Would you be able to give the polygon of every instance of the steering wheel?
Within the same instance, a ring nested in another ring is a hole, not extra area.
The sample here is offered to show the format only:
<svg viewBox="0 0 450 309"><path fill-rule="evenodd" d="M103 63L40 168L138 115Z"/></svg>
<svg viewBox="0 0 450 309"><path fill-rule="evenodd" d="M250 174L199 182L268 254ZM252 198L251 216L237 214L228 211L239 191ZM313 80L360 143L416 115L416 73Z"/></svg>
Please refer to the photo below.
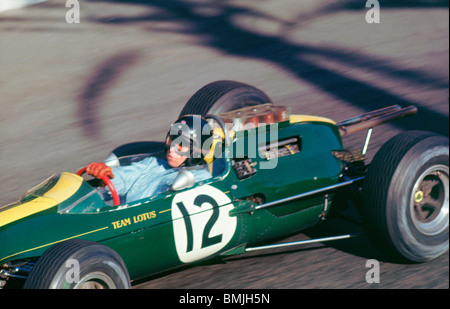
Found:
<svg viewBox="0 0 450 309"><path fill-rule="evenodd" d="M107 175L103 175L100 179L107 185L111 193L113 200L114 207L120 205L120 199L118 194L113 184L110 179ZM86 171L86 167L82 168L77 172L78 177L79 176L82 176Z"/></svg>

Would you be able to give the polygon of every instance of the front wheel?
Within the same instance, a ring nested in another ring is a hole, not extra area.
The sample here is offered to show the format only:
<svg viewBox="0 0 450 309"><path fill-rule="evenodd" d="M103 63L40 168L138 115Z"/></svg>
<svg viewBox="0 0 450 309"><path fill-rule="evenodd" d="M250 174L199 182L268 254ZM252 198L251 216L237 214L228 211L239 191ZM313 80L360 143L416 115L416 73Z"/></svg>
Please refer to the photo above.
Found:
<svg viewBox="0 0 450 309"><path fill-rule="evenodd" d="M364 205L362 209L362 216L370 239L385 252L398 259L414 262L423 262L434 259L449 249L449 146L448 138L427 132L411 131L396 136L390 140L378 151L370 165L363 189L363 195Z"/></svg>
<svg viewBox="0 0 450 309"><path fill-rule="evenodd" d="M114 251L108 247L97 243L83 240L73 239L57 244L46 251L37 261L25 282L24 289L125 289L130 288L130 279L126 268L120 256Z"/></svg>

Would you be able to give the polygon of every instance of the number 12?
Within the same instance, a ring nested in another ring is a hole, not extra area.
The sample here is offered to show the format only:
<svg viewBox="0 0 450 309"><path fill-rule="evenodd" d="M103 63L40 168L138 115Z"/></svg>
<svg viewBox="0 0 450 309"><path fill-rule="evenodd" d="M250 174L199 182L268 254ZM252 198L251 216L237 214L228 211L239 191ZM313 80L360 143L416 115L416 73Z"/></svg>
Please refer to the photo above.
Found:
<svg viewBox="0 0 450 309"><path fill-rule="evenodd" d="M200 195L195 198L193 205L197 206L201 208L204 203L209 203L212 207L213 212L211 216L205 226L202 237L202 242L201 247L202 249L216 244L222 242L222 234L217 235L212 237L209 237L212 228L216 222L219 216L219 206L215 200L211 197L206 195ZM183 202L179 202L175 204L177 205L184 218L187 236L187 245L186 252L191 252L193 249L193 240L194 238L192 224L190 217L190 215L184 206Z"/></svg>

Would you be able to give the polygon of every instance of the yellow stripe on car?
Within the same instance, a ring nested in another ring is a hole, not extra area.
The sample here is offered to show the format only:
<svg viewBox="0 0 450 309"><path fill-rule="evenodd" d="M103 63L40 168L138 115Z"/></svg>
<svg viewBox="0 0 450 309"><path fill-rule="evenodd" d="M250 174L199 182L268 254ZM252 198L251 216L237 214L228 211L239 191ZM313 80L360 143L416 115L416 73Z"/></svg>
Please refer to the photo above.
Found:
<svg viewBox="0 0 450 309"><path fill-rule="evenodd" d="M58 181L51 189L41 196L29 201L1 212L0 217L0 226L2 226L39 212L44 211L53 207L66 200L78 191L83 181L81 177L77 175L69 173L62 173Z"/></svg>
<svg viewBox="0 0 450 309"><path fill-rule="evenodd" d="M63 239L56 241L39 246L26 250L19 252L13 254L2 258L1 257L0 262L11 257L24 253L39 249L46 247L65 241L83 236L90 234L110 228L107 226L101 228L84 233L73 236Z"/></svg>
<svg viewBox="0 0 450 309"><path fill-rule="evenodd" d="M336 122L328 118L318 116L304 115L291 115L290 118L290 123L309 122L323 122L330 123L335 125L337 123Z"/></svg>

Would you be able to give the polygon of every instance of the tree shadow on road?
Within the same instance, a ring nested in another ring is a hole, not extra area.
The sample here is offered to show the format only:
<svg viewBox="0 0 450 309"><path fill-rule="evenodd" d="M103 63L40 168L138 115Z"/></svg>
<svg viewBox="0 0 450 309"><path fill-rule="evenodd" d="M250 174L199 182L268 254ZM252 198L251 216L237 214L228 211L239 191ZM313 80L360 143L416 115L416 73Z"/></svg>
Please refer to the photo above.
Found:
<svg viewBox="0 0 450 309"><path fill-rule="evenodd" d="M107 92L109 88L116 84L119 77L123 74L125 70L137 62L137 61L140 56L137 51L129 51L109 57L96 67L94 71L88 79L83 87L82 91L78 97L78 119L80 119L84 135L88 137L96 139L100 137L101 133L101 128L99 124L99 112L101 100Z"/></svg>
<svg viewBox="0 0 450 309"><path fill-rule="evenodd" d="M276 18L249 8L239 7L225 1L193 1L137 0L126 1L120 0L97 0L101 2L140 5L149 9L136 16L114 16L93 20L94 22L105 23L115 26L144 23L147 30L179 33L198 37L202 45L218 50L229 55L266 61L279 66L299 79L329 94L354 106L368 111L396 104L403 106L416 105L419 110L418 116L392 123L403 130L419 129L431 131L449 136L449 117L429 107L395 94L388 90L328 68L324 65L308 60L308 56L319 56L324 59L378 74L384 78L407 83L413 86L422 86L437 90L448 89L448 80L444 80L427 72L400 67L383 58L371 56L356 51L343 48L318 47L307 44L287 42L282 36L257 33L237 26L233 21L238 16L255 17L282 22ZM441 1L428 2L416 0L407 2L403 1L402 5L421 7L441 7L446 5ZM181 27L171 27L164 29L152 27L152 23L163 22L178 23ZM342 10L355 8L355 1L339 1L340 7L333 6ZM401 4L391 1L385 1L386 5L398 8ZM361 3L361 10L365 9ZM441 99L448 101L447 97ZM319 14L324 13L318 10Z"/></svg>
<svg viewBox="0 0 450 309"><path fill-rule="evenodd" d="M442 8L449 7L449 2L446 0L379 0L380 6L384 8L401 8L405 7L412 8ZM348 1L344 4L344 8L349 9L358 9L363 1L353 0L352 1Z"/></svg>

